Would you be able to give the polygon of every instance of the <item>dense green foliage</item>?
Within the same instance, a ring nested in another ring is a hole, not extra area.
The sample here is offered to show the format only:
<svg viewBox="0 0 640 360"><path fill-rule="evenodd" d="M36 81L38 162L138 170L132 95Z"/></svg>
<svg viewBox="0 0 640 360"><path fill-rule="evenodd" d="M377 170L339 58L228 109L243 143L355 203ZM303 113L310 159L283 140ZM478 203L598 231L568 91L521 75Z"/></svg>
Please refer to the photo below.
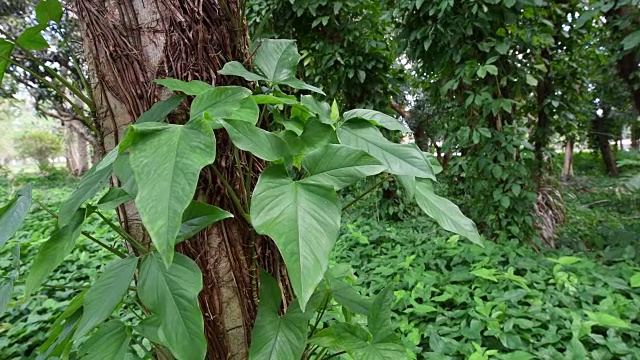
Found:
<svg viewBox="0 0 640 360"><path fill-rule="evenodd" d="M403 221L388 221L380 208L380 197L374 197L348 213L334 256L334 261L352 266L358 279L357 284L366 292L374 293L391 283L395 284L395 326L401 330L405 343L413 347L418 359L488 359L546 359L634 359L640 356L640 342L638 316L640 312L640 292L638 278L637 229L638 197L618 199L614 196L615 184L613 180L591 177L565 187L565 196L570 199L568 224L562 228L562 243L580 244L582 249L575 251L565 249L540 253L517 241L496 244L487 242L483 248L467 243L436 228L431 220L423 217L410 217ZM573 199L577 187L581 193ZM598 200L601 205L588 205ZM607 203L607 209L597 209Z"/></svg>
<svg viewBox="0 0 640 360"><path fill-rule="evenodd" d="M45 173L52 170L52 159L61 155L63 150L62 145L61 138L55 134L44 130L36 130L25 133L16 139L16 149L19 156L26 159L31 159L36 162L40 171Z"/></svg>

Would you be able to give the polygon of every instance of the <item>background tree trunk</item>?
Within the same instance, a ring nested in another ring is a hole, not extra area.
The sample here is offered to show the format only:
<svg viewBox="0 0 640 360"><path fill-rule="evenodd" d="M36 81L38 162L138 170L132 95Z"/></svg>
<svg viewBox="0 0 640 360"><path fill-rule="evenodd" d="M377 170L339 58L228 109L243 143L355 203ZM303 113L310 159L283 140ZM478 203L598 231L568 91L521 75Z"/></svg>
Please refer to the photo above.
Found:
<svg viewBox="0 0 640 360"><path fill-rule="evenodd" d="M152 81L157 78L171 77L187 81L197 79L216 85L246 85L238 78L223 78L216 73L226 62L234 60L242 62L247 59L247 31L238 1L161 0L153 1L125 0L76 0L75 5L82 32L96 107L97 126L104 137L102 150L109 151L120 141L127 126L156 101L168 97L168 93ZM221 181L209 167L202 172L196 196L200 201L204 201L235 213L236 217L219 223L179 246L177 250L196 260L204 275L204 288L199 298L205 321L205 332L208 342L208 359L247 359L251 328L255 319L258 294L258 264L280 279L283 289L287 289L287 280L277 248L270 240L255 236L234 207ZM253 185L263 164L244 153L234 156L230 142L223 132L217 132L217 157L215 165L238 194L245 194L243 174L251 173ZM133 204L128 204L118 210L122 226L138 239L149 242ZM188 119L188 100L168 117L171 123L185 123Z"/></svg>
<svg viewBox="0 0 640 360"><path fill-rule="evenodd" d="M574 142L570 139L566 141L565 146L564 162L563 169L561 177L565 182L574 176L573 165Z"/></svg>
<svg viewBox="0 0 640 360"><path fill-rule="evenodd" d="M592 128L594 132L596 143L602 155L605 166L606 173L610 175L617 175L618 171L614 153L610 143L611 134L607 133L607 126L609 110L605 109L602 116L595 116L592 121Z"/></svg>
<svg viewBox="0 0 640 360"><path fill-rule="evenodd" d="M88 160L88 144L86 140L68 128L65 128L64 139L66 151L67 167L70 173L75 176L82 176L88 169L89 164Z"/></svg>

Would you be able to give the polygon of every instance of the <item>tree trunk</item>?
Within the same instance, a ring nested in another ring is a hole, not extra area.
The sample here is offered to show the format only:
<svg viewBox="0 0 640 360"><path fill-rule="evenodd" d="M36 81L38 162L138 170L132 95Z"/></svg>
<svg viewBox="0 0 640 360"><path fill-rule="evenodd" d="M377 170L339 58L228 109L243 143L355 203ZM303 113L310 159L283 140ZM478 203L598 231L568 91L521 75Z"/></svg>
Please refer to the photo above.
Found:
<svg viewBox="0 0 640 360"><path fill-rule="evenodd" d="M640 122L636 120L632 122L631 129L630 134L631 132L631 149L634 150L638 150L639 148L640 128Z"/></svg>
<svg viewBox="0 0 640 360"><path fill-rule="evenodd" d="M76 0L75 5L83 36L86 56L90 70L91 86L96 105L97 126L104 137L103 150L109 151L122 139L126 127L155 102L168 96L167 92L152 81L157 78L171 77L187 81L197 79L216 85L246 85L238 78L226 78L216 74L225 63L234 60L243 62L248 58L246 25L242 16L239 1L160 0L154 1L126 0ZM247 359L251 329L256 316L258 269L260 265L278 278L285 289L287 280L277 248L270 240L255 236L249 226L237 212L222 182L209 167L201 175L196 196L198 200L210 203L235 213L235 218L220 222L179 246L177 250L196 260L204 275L204 288L199 297L204 317L209 359ZM234 156L230 141L223 132L217 132L217 153L216 166L238 194L245 194L243 174L252 173L251 180L255 184L258 171L265 166L245 153ZM148 243L148 238L132 203L119 209L120 221L123 227L137 238ZM168 117L171 123L185 123L188 119L188 104L183 104Z"/></svg>
<svg viewBox="0 0 640 360"><path fill-rule="evenodd" d="M565 146L564 162L563 169L561 177L563 181L567 181L574 176L573 165L574 142L570 139L566 141Z"/></svg>
<svg viewBox="0 0 640 360"><path fill-rule="evenodd" d="M88 143L79 135L68 128L65 128L64 140L66 149L67 168L73 176L80 176L87 172L88 168L88 148L87 150Z"/></svg>
<svg viewBox="0 0 640 360"><path fill-rule="evenodd" d="M595 136L596 143L602 155L605 166L606 173L610 175L617 175L618 171L614 153L610 143L611 134L607 134L607 123L609 110L603 110L603 116L595 116L593 120L592 126Z"/></svg>

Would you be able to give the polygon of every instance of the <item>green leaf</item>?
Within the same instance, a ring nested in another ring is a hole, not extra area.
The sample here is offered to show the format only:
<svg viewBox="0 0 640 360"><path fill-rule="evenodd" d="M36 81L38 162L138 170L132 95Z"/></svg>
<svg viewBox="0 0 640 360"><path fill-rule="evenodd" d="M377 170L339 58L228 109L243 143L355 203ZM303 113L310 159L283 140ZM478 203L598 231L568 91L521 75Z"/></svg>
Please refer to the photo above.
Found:
<svg viewBox="0 0 640 360"><path fill-rule="evenodd" d="M583 261L583 259L578 257L572 256L564 256L556 259L552 258L545 258L548 260L559 264L566 265L572 265L577 263Z"/></svg>
<svg viewBox="0 0 640 360"><path fill-rule="evenodd" d="M234 215L217 207L198 201L192 201L185 210L182 216L182 223L177 238L176 243L186 240L192 237L202 230L206 228L210 225L216 222L233 216Z"/></svg>
<svg viewBox="0 0 640 360"><path fill-rule="evenodd" d="M155 315L151 315L139 322L135 329L137 331L144 337L156 344L161 344L162 342L159 336L159 330L162 324L162 321L159 316Z"/></svg>
<svg viewBox="0 0 640 360"><path fill-rule="evenodd" d="M640 272L636 273L630 278L630 285L633 289L634 288L640 287Z"/></svg>
<svg viewBox="0 0 640 360"><path fill-rule="evenodd" d="M310 176L303 181L309 183L313 183L331 186L338 190L355 183L360 180L368 176L377 174L387 169L380 161L367 153L361 150L342 145L332 144L328 144L308 154L302 161L302 166L309 172Z"/></svg>
<svg viewBox="0 0 640 360"><path fill-rule="evenodd" d="M352 312L365 315L365 316L369 314L371 307L371 301L365 299L357 292L353 286L343 279L339 279L332 274L331 271L327 271L326 278L329 284L331 293L335 301Z"/></svg>
<svg viewBox="0 0 640 360"><path fill-rule="evenodd" d="M392 307L394 303L393 286L387 286L377 295L372 305L367 318L368 331L372 334L374 343L400 343L400 340L394 332L391 320L392 311Z"/></svg>
<svg viewBox="0 0 640 360"><path fill-rule="evenodd" d="M7 67L9 66L10 62L9 60L15 44L13 44L3 39L0 39L0 84L1 84Z"/></svg>
<svg viewBox="0 0 640 360"><path fill-rule="evenodd" d="M249 359L256 360L300 359L303 353L307 338L307 329L313 310L309 309L304 314L295 300L289 307L285 316L279 316L281 297L279 285L275 279L263 270L260 270L260 299L256 321L251 336L251 346L249 350Z"/></svg>
<svg viewBox="0 0 640 360"><path fill-rule="evenodd" d="M112 188L98 201L97 205L98 209L103 210L111 210L119 206L124 203L134 200L135 197L127 192L121 188Z"/></svg>
<svg viewBox="0 0 640 360"><path fill-rule="evenodd" d="M58 0L41 0L36 6L35 10L36 18L40 24L48 24L50 20L59 24L61 20L63 14L63 10L61 4Z"/></svg>
<svg viewBox="0 0 640 360"><path fill-rule="evenodd" d="M430 183L426 180L418 178L416 186L416 199L419 206L426 214L436 220L440 226L447 230L465 237L474 243L482 246L482 240L473 221L468 218L459 210L458 206L446 199L435 194Z"/></svg>
<svg viewBox="0 0 640 360"><path fill-rule="evenodd" d="M196 120L184 125L163 125L152 129L139 128L140 125L131 125L135 133L130 150L130 163L138 189L135 202L143 222L155 246L168 266L172 261L175 243L181 224L182 214L191 202L194 194L201 169L215 160L215 139L211 129L204 120Z"/></svg>
<svg viewBox="0 0 640 360"><path fill-rule="evenodd" d="M12 296L13 290L13 281L7 280L0 283L0 317L4 315Z"/></svg>
<svg viewBox="0 0 640 360"><path fill-rule="evenodd" d="M298 104L300 103L296 100L286 98L278 97L271 95L257 94L259 95L253 95L251 96L255 101L258 104L277 105L284 104L291 105Z"/></svg>
<svg viewBox="0 0 640 360"><path fill-rule="evenodd" d="M354 119L360 118L368 121L377 126L385 128L390 130L394 130L401 131L406 133L412 131L400 122L402 121L397 119L383 113L374 110L364 109L354 109L344 113L342 118L346 121L344 122Z"/></svg>
<svg viewBox="0 0 640 360"><path fill-rule="evenodd" d="M340 116L339 112L338 105L335 99L334 99L331 106L330 117L331 122L334 123L338 120Z"/></svg>
<svg viewBox="0 0 640 360"><path fill-rule="evenodd" d="M526 80L527 84L531 85L532 86L537 86L538 82L538 81L535 77L530 74L527 74L526 76Z"/></svg>
<svg viewBox="0 0 640 360"><path fill-rule="evenodd" d="M357 76L360 83L364 83L364 82L366 78L366 72L360 69L358 69L357 72Z"/></svg>
<svg viewBox="0 0 640 360"><path fill-rule="evenodd" d="M50 46L41 33L47 26L46 24L40 24L35 26L25 29L20 36L16 40L17 45L27 50L41 50L45 49Z"/></svg>
<svg viewBox="0 0 640 360"><path fill-rule="evenodd" d="M240 101L240 107L225 118L228 120L238 120L249 123L255 125L258 121L260 110L258 105L252 97L247 97Z"/></svg>
<svg viewBox="0 0 640 360"><path fill-rule="evenodd" d="M301 135L297 136L293 131L285 131L280 134L280 136L287 144L291 150L293 155L307 154L316 149L329 143L337 143L336 133L332 127L332 126L322 123L316 119L312 119L305 127Z"/></svg>
<svg viewBox="0 0 640 360"><path fill-rule="evenodd" d="M243 78L248 81L267 81L268 79L263 76L254 73L246 70L242 64L236 61L227 62L223 67L218 73L222 75L231 76L238 76Z"/></svg>
<svg viewBox="0 0 640 360"><path fill-rule="evenodd" d="M640 30L638 30L628 35L622 40L621 45L622 43L624 51L637 47L640 43Z"/></svg>
<svg viewBox="0 0 640 360"><path fill-rule="evenodd" d="M407 201L411 201L415 198L416 186L416 179L414 176L396 175L395 177L404 190L403 194L403 198Z"/></svg>
<svg viewBox="0 0 640 360"><path fill-rule="evenodd" d="M319 101L312 96L308 95L302 95L300 103L308 109L311 113L316 114L321 122L327 124L332 124L335 122L331 120L331 108L328 103Z"/></svg>
<svg viewBox="0 0 640 360"><path fill-rule="evenodd" d="M79 349L79 354L82 359L93 360L97 359L104 360L119 360L124 359L131 339L130 335L122 321L118 320L112 320L100 326L94 335L85 341Z"/></svg>
<svg viewBox="0 0 640 360"><path fill-rule="evenodd" d="M16 192L15 196L4 206L0 210L0 249L15 233L19 229L27 215L31 206L32 189L32 185L27 185Z"/></svg>
<svg viewBox="0 0 640 360"><path fill-rule="evenodd" d="M205 120L211 119L210 124L213 129L217 129L223 126L217 121L223 118L227 118L234 114L242 105L242 100L251 95L251 91L247 88L235 86L226 86L224 87L217 87L213 89L196 96L191 105L190 116L191 121L202 118L206 114Z"/></svg>
<svg viewBox="0 0 640 360"><path fill-rule="evenodd" d="M253 65L257 73L265 77L268 81L275 82L281 82L291 78L294 78L298 62L300 61L300 55L298 54L296 45L294 40L271 39L261 41L258 48L255 53L253 60Z"/></svg>
<svg viewBox="0 0 640 360"><path fill-rule="evenodd" d="M177 94L170 97L169 98L153 104L151 108L142 114L140 116L135 123L156 122L161 122L176 108L181 104L185 97L185 96L181 94Z"/></svg>
<svg viewBox="0 0 640 360"><path fill-rule="evenodd" d="M187 82L176 79L170 78L163 79L157 79L153 81L163 86L172 91L181 92L187 95L196 96L208 91L209 91L215 88L211 85L202 81L194 80Z"/></svg>
<svg viewBox="0 0 640 360"><path fill-rule="evenodd" d="M245 151L249 151L257 157L267 161L274 161L289 156L291 151L289 150L287 145L281 138L274 134L259 128L248 122L237 120L225 120L221 122L235 146Z"/></svg>
<svg viewBox="0 0 640 360"><path fill-rule="evenodd" d="M67 352L71 341L72 336L71 336L82 313L79 309L69 314L64 324L56 323L52 326L53 329L50 333L48 338L39 349L40 354L37 358L42 359L59 358L62 354Z"/></svg>
<svg viewBox="0 0 640 360"><path fill-rule="evenodd" d="M67 225L55 229L48 240L42 244L36 256L25 283L25 296L30 295L54 269L60 265L73 248L81 230L81 226L85 218L85 209L79 209L70 220Z"/></svg>
<svg viewBox="0 0 640 360"><path fill-rule="evenodd" d="M137 195L137 186L130 163L130 154L127 152L119 155L113 164L113 173L118 179L121 185L121 189L130 195L134 197Z"/></svg>
<svg viewBox="0 0 640 360"><path fill-rule="evenodd" d="M298 297L304 312L306 304L323 277L328 265L329 255L339 233L341 209L336 192L331 187L300 181L294 181L288 177L283 165L275 165L270 167L261 174L254 190L251 205L251 217L254 228L260 234L269 236L275 241L285 261L294 292Z"/></svg>
<svg viewBox="0 0 640 360"><path fill-rule="evenodd" d="M97 165L84 175L68 199L61 205L58 216L58 223L60 227L67 225L71 220L71 219L84 202L96 196L99 191L107 185L112 172L112 167L110 166L103 167L103 168L97 171Z"/></svg>
<svg viewBox="0 0 640 360"><path fill-rule="evenodd" d="M338 351L346 351L353 359L364 360L398 360L407 359L405 350L402 345L395 343L386 343L372 342L370 334L364 329L358 325L346 323L334 323L328 328L317 333L309 342Z"/></svg>
<svg viewBox="0 0 640 360"><path fill-rule="evenodd" d="M159 326L157 335L162 345L166 346L178 360L200 360L205 358L207 346L204 334L204 320L199 306L197 297L202 288L202 275L197 265L189 258L181 254L176 254L174 261L169 268L165 267L160 256L155 252L144 257L140 269L140 278L137 291L141 302L158 317Z"/></svg>
<svg viewBox="0 0 640 360"><path fill-rule="evenodd" d="M498 280L495 275L496 275L497 271L494 269L489 269L481 268L471 271L470 272L470 273L478 277L489 280L494 282L498 282Z"/></svg>
<svg viewBox="0 0 640 360"><path fill-rule="evenodd" d="M626 322L619 318L602 312L593 312L584 310L585 312L590 319L595 322L599 325L604 327L617 328L630 328L630 325Z"/></svg>
<svg viewBox="0 0 640 360"><path fill-rule="evenodd" d="M344 124L338 128L337 134L341 144L353 147L364 151L375 157L388 167L389 172L398 175L407 175L425 178L429 178L435 180L434 174L428 161L420 150L413 144L396 144L386 139L373 125L368 122L360 120L356 120Z"/></svg>
<svg viewBox="0 0 640 360"><path fill-rule="evenodd" d="M494 76L498 74L498 68L494 65L485 65L484 67L486 70L486 72Z"/></svg>
<svg viewBox="0 0 640 360"><path fill-rule="evenodd" d="M97 279L84 296L83 313L82 318L74 335L74 339L78 339L87 334L97 326L108 318L120 303L123 297L126 293L132 281L138 260L136 256L122 259L118 259L110 263L106 268L101 276Z"/></svg>
<svg viewBox="0 0 640 360"><path fill-rule="evenodd" d="M298 79L292 77L292 78L287 79L280 82L282 84L287 85L295 89L300 89L307 90L318 93L323 95L327 95L319 88L308 84Z"/></svg>

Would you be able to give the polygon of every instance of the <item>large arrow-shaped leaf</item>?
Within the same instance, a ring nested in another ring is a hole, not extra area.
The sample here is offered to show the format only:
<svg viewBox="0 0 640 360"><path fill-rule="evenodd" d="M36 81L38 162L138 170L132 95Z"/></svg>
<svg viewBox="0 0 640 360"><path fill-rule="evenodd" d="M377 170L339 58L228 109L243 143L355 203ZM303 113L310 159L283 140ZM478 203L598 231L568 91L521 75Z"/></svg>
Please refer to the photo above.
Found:
<svg viewBox="0 0 640 360"><path fill-rule="evenodd" d="M223 87L217 87L198 95L194 100L191 105L190 115L191 119L197 119L202 117L205 113L213 120L212 124L214 128L219 128L222 126L214 121L217 119L229 117L242 106L242 100L250 96L252 92L247 88L235 86L227 86Z"/></svg>
<svg viewBox="0 0 640 360"><path fill-rule="evenodd" d="M99 168L96 166L84 175L70 196L60 207L58 222L60 227L67 225L76 212L82 205L86 201L94 197L100 190L106 186L111 175L112 171L112 167L109 165Z"/></svg>
<svg viewBox="0 0 640 360"><path fill-rule="evenodd" d="M380 112L374 110L366 109L354 109L344 113L343 117L346 122L352 119L361 118L369 121L375 125L391 130L396 130L404 132L410 132L410 130L398 120L390 116Z"/></svg>
<svg viewBox="0 0 640 360"><path fill-rule="evenodd" d="M97 359L104 360L119 360L124 359L129 346L129 343L131 338L129 332L123 323L119 320L112 320L100 326L94 335L92 336L83 343L79 350L82 359L91 360Z"/></svg>
<svg viewBox="0 0 640 360"><path fill-rule="evenodd" d="M25 289L25 294L28 295L32 293L53 270L61 264L66 256L71 252L80 233L81 226L85 218L85 210L81 209L76 212L67 225L55 229L48 240L40 247L26 280Z"/></svg>
<svg viewBox="0 0 640 360"><path fill-rule="evenodd" d="M138 190L135 202L143 222L155 246L168 266L173 258L175 241L181 225L183 212L190 203L195 192L200 171L205 166L215 160L215 140L211 129L204 120L200 119L184 125L165 125L154 123L144 123L158 125L148 130L135 128L139 125L134 125L134 133L130 149L130 164L133 171Z"/></svg>
<svg viewBox="0 0 640 360"><path fill-rule="evenodd" d="M0 248L12 237L22 224L29 211L31 205L32 185L28 185L18 190L16 194L4 207L0 208Z"/></svg>
<svg viewBox="0 0 640 360"><path fill-rule="evenodd" d="M445 198L439 196L434 193L430 181L425 179L417 179L415 197L420 208L429 216L436 220L440 226L447 230L466 237L473 242L480 245L482 244L482 240L473 221L466 217L455 204Z"/></svg>
<svg viewBox="0 0 640 360"><path fill-rule="evenodd" d="M261 174L253 194L251 206L251 217L253 225L258 233L270 236L276 243L286 264L294 291L300 301L303 310L316 287L323 277L328 265L329 255L339 232L341 209L335 190L329 186L292 180L287 175L283 165L274 165Z"/></svg>
<svg viewBox="0 0 640 360"><path fill-rule="evenodd" d="M374 125L366 121L358 120L354 120L342 125L337 131L340 142L345 145L360 149L375 157L388 167L389 172L398 175L409 175L424 178L429 178L435 180L434 174L428 161L421 151L413 144L397 144L390 141L385 138Z"/></svg>
<svg viewBox="0 0 640 360"><path fill-rule="evenodd" d="M112 261L104 272L89 289L84 297L83 314L82 318L74 335L74 339L79 339L108 318L122 300L127 291L132 281L138 258L134 257L126 258Z"/></svg>
<svg viewBox="0 0 640 360"><path fill-rule="evenodd" d="M297 50L296 44L294 40L287 40L281 39L273 40L265 40L260 43L253 60L253 65L256 71L268 80L272 82L280 82L295 76L297 65L301 58Z"/></svg>
<svg viewBox="0 0 640 360"><path fill-rule="evenodd" d="M302 165L311 175L304 181L332 186L337 190L350 185L368 176L378 174L387 168L378 160L364 151L347 146L335 144L328 144L310 153L303 159Z"/></svg>
<svg viewBox="0 0 640 360"><path fill-rule="evenodd" d="M277 280L261 269L260 284L260 299L257 317L252 333L249 357L252 360L300 359L304 350L307 338L307 329L309 321L315 310L310 308L303 313L295 300L288 308L284 317L279 315L281 300L281 293Z"/></svg>
<svg viewBox="0 0 640 360"><path fill-rule="evenodd" d="M251 152L257 157L267 161L274 161L290 155L290 151L287 145L281 138L274 134L257 127L251 123L239 120L224 120L222 123L233 143L240 149Z"/></svg>
<svg viewBox="0 0 640 360"><path fill-rule="evenodd" d="M158 317L156 323L160 323L157 335L162 344L167 347L178 360L201 360L205 358L207 345L204 335L204 320L198 304L197 294L202 290L202 275L197 265L189 258L181 254L176 254L173 264L167 269L157 253L152 253L143 259L140 270L140 281L138 287L138 295L143 304Z"/></svg>

